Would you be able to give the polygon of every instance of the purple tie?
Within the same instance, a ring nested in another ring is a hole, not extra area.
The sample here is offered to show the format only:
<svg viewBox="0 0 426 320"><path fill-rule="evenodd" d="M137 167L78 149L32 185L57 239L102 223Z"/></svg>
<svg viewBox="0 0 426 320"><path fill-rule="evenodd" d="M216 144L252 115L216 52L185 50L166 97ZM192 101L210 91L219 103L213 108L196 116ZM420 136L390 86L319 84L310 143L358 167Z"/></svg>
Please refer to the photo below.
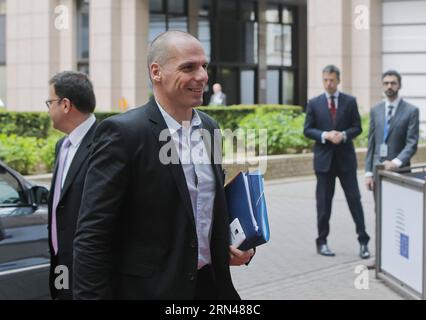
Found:
<svg viewBox="0 0 426 320"><path fill-rule="evenodd" d="M59 200L61 195L62 183L62 178L65 164L69 149L70 145L71 145L70 141L68 137L66 137L63 142L61 148L59 155L58 169L57 169L55 182L53 203L52 208L51 232L52 244L56 256L58 249L57 230L56 215L56 211Z"/></svg>

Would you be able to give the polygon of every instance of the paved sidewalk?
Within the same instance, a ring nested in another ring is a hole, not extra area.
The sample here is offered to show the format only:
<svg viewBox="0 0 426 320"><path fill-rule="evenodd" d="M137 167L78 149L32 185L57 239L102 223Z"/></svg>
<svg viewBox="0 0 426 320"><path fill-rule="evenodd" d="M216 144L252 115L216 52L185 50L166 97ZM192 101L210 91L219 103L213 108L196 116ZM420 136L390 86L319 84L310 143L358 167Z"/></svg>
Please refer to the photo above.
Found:
<svg viewBox="0 0 426 320"><path fill-rule="evenodd" d="M354 224L341 188L339 183L336 183L336 192L333 204L333 210L330 222L330 235L328 239L329 246L336 253L336 257L324 257L316 254L315 239L317 234L316 225L315 192L316 181L314 176L267 181L265 185L271 235L270 243L258 247L256 255L248 267L232 267L232 275L237 289L243 299L294 300L321 299L352 299L356 300L371 299L405 299L385 285L382 281L375 278L374 270L368 271L368 282L369 288L365 290L356 289L354 283L360 274L354 272L358 266L371 264L374 258L375 240L375 231L374 200L371 192L366 191L363 183L364 179L362 173L358 178L360 185L367 229L371 238L369 247L373 257L368 260L363 260L358 257L359 248ZM43 182L48 185L50 175L31 177L38 182Z"/></svg>
<svg viewBox="0 0 426 320"><path fill-rule="evenodd" d="M375 231L374 200L371 192L365 191L363 175L359 175L358 179L361 191L367 229L371 238L369 248L373 258L364 261L358 257L359 248L354 224L341 188L339 183L336 183L336 191L330 223L330 234L328 241L330 248L336 253L336 257L324 257L317 254L315 246L316 230L315 189L316 182L314 177L286 179L266 182L266 193L271 234L271 239L269 243L258 247L256 256L248 267L232 267L232 275L237 289L243 299L305 300L310 299L353 299L357 300L390 299L405 299L393 291L380 280L375 278L374 270L364 272L368 274L368 289L361 290L355 288L355 283L360 274L355 272L357 267L372 263L374 257Z"/></svg>

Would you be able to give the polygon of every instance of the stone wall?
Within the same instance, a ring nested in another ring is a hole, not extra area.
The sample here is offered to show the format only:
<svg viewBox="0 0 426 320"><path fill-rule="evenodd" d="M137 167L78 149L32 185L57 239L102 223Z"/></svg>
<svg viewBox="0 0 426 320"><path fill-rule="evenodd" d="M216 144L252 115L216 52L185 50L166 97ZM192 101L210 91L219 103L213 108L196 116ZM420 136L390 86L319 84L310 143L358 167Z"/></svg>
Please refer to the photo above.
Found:
<svg viewBox="0 0 426 320"><path fill-rule="evenodd" d="M265 175L265 179L268 180L299 176L314 175L313 166L313 153L306 153L308 154L286 155L269 156L267 160L267 167ZM240 170L247 170L248 166L246 165L239 165L225 164L224 167L228 178L233 176ZM413 160L413 163L426 163L426 145L420 145L416 154ZM365 148L357 149L358 169L363 170L364 168L364 162L367 149Z"/></svg>

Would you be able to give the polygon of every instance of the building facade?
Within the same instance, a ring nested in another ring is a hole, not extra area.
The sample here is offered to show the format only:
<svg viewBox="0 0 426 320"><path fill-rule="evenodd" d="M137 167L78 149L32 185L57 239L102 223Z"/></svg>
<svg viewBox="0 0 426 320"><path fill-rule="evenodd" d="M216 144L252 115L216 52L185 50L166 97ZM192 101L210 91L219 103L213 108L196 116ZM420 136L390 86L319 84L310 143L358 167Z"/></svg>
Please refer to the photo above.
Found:
<svg viewBox="0 0 426 320"><path fill-rule="evenodd" d="M322 92L321 69L331 62L342 69L342 90L356 96L362 111L367 112L382 96L380 76L385 69L396 69L403 74L403 95L421 108L422 120L426 122L426 19L426 0L403 1L377 0L100 0L0 0L0 97L9 110L44 110L44 101L48 93L47 82L52 75L61 70L80 70L89 74L94 84L99 111L119 110L123 105L138 106L145 102L151 92L147 74L146 57L148 43L157 35L166 30L175 29L188 31L200 39L209 58L209 87L205 95L206 103L211 92L211 85L216 82L221 83L229 104L279 103L305 105L308 98Z"/></svg>

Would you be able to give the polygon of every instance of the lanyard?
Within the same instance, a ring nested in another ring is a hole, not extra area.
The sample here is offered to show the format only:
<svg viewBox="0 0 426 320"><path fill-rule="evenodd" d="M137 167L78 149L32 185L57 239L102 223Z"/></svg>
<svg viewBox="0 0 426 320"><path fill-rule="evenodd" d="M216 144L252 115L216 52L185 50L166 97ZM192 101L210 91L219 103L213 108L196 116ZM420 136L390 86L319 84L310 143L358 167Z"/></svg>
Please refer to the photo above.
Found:
<svg viewBox="0 0 426 320"><path fill-rule="evenodd" d="M389 131L389 125L387 119L385 119L384 130L383 139L383 141L385 144L388 137Z"/></svg>

